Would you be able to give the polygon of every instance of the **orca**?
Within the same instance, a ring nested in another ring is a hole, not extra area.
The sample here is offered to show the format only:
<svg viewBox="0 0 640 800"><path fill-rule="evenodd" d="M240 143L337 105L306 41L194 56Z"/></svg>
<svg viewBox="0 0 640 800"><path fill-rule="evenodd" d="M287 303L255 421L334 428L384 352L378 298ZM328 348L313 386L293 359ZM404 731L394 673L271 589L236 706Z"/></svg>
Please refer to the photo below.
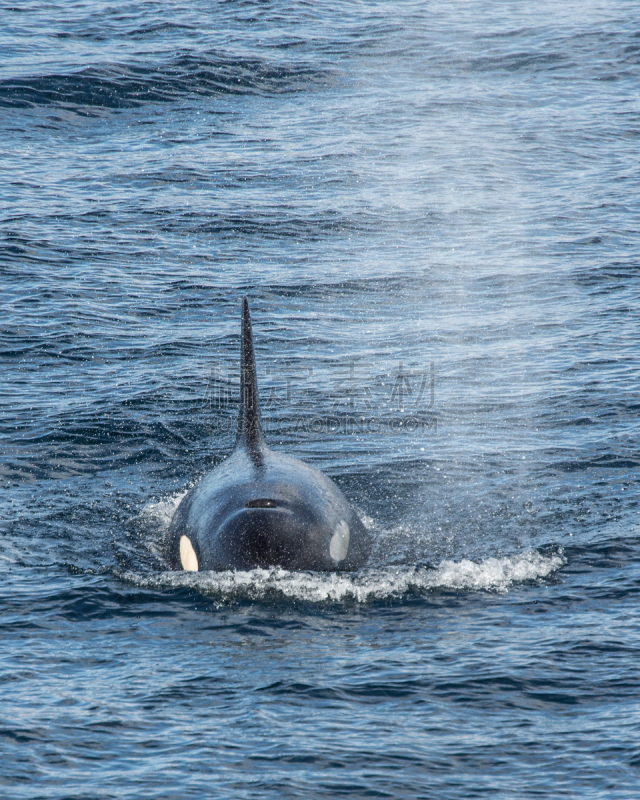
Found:
<svg viewBox="0 0 640 800"><path fill-rule="evenodd" d="M171 569L193 571L249 570L256 568L282 567L289 570L320 571L355 570L365 565L371 548L371 535L336 484L316 469L296 458L271 450L267 445L262 428L249 302L245 296L242 302L240 401L236 444L228 458L206 475L184 497L173 515L168 534L168 561Z"/></svg>

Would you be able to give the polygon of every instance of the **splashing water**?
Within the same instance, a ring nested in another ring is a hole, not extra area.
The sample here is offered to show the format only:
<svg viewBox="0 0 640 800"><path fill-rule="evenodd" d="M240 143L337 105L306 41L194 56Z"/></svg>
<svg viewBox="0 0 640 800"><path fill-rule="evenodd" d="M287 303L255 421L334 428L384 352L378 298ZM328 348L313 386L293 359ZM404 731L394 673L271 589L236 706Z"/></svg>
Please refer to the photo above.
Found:
<svg viewBox="0 0 640 800"><path fill-rule="evenodd" d="M196 574L185 572L165 572L151 576L143 576L128 571L121 576L126 580L147 588L192 588L203 594L224 600L280 598L288 598L315 603L352 600L362 603L389 598L398 598L411 594L423 594L438 589L506 591L512 584L543 579L567 564L563 551L548 556L532 551L512 557L491 557L481 562L444 560L434 569L420 566L368 569L353 574L297 572L276 568L245 571L205 572Z"/></svg>

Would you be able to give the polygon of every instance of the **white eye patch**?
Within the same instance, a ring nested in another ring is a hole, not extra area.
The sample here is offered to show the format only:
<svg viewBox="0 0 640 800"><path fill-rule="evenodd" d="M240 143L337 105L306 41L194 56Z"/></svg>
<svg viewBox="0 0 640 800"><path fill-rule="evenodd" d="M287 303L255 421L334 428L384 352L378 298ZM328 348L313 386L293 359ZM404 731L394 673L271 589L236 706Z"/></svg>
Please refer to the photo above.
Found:
<svg viewBox="0 0 640 800"><path fill-rule="evenodd" d="M342 561L346 556L348 551L350 531L347 522L342 520L337 525L330 541L330 554L332 559L337 562Z"/></svg>
<svg viewBox="0 0 640 800"><path fill-rule="evenodd" d="M190 540L187 536L183 535L180 539L180 557L183 569L186 571L191 571L198 572L198 562L197 557Z"/></svg>

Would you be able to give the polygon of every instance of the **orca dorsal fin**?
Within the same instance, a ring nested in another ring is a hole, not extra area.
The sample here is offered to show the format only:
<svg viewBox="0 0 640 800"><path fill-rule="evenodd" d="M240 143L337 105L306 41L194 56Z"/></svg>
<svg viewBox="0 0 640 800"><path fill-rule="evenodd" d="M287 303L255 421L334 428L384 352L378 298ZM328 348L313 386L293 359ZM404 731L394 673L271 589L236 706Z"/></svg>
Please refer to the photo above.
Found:
<svg viewBox="0 0 640 800"><path fill-rule="evenodd" d="M251 317L248 300L244 296L242 303L241 356L240 407L238 417L238 429L236 446L246 446L254 460L266 446L262 429L252 332Z"/></svg>

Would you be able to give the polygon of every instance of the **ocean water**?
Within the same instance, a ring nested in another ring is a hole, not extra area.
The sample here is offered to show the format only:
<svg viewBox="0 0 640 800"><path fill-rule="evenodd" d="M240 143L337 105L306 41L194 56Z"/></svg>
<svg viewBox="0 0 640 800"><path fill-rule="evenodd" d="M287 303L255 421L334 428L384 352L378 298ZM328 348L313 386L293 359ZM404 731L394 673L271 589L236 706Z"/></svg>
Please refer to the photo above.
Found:
<svg viewBox="0 0 640 800"><path fill-rule="evenodd" d="M564 2L323 2L29 0L0 4L0 370L0 795L15 800L226 798L637 798L640 794L640 531L638 527L640 256L640 13L631 0ZM230 452L237 406L240 297L251 298L264 419L270 444L319 466L342 487L374 534L374 551L364 571L329 575L271 570L191 574L168 571L162 548L173 509L190 486Z"/></svg>

